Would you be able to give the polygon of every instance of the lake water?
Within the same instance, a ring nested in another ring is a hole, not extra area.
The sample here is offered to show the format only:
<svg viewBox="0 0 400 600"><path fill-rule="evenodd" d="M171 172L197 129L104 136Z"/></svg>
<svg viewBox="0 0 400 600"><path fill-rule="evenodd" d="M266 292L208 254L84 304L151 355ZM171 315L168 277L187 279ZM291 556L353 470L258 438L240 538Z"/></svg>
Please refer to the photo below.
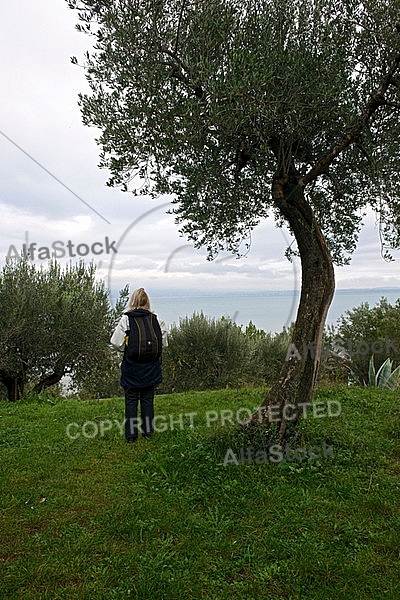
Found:
<svg viewBox="0 0 400 600"><path fill-rule="evenodd" d="M180 319L202 311L206 316L218 318L225 316L229 317L237 323L245 326L251 321L260 329L273 332L281 331L284 326L288 326L295 319L298 306L299 295L290 291L272 292L266 292L243 294L238 293L226 294L215 294L192 296L152 296L152 309L169 325L178 324ZM400 288L394 289L375 288L377 289L337 290L328 314L327 323L334 324L340 315L364 302L368 302L371 307L375 305L384 296L393 305L400 296Z"/></svg>

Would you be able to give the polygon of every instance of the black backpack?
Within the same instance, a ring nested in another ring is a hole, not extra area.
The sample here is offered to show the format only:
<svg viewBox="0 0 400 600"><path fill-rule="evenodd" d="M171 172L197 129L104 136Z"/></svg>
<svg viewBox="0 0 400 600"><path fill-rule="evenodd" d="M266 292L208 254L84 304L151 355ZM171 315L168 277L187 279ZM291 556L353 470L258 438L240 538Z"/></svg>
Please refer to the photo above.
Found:
<svg viewBox="0 0 400 600"><path fill-rule="evenodd" d="M162 335L159 323L155 314L143 309L139 309L125 313L128 317L129 321L129 330L126 331L125 338L125 356L128 360L141 363L154 361L161 357L162 349Z"/></svg>

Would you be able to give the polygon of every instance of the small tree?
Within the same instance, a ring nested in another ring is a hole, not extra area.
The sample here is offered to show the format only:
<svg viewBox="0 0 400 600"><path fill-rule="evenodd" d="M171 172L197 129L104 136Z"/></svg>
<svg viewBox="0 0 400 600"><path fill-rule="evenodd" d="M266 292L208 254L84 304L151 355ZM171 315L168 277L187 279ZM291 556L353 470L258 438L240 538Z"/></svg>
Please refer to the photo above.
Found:
<svg viewBox="0 0 400 600"><path fill-rule="evenodd" d="M31 391L39 392L59 382L64 375L69 374L74 382L81 384L91 371L105 364L112 325L114 316L103 284L94 282L95 267L82 264L69 267L62 271L58 263L50 263L47 269L39 268L25 260L6 264L0 274L0 382L6 386L9 400L16 401L27 388Z"/></svg>
<svg viewBox="0 0 400 600"><path fill-rule="evenodd" d="M81 97L84 124L100 127L101 165L111 170L110 185L121 185L127 190L137 175L146 182L140 193L175 193L175 213L183 231L198 245L206 245L211 255L224 247L238 253L241 242L256 224L272 212L279 226L286 222L295 238L302 265L302 292L292 340L296 347L310 346L316 349L284 362L280 378L268 393L265 403L281 406L280 437L285 435L288 424L283 415L285 404L311 403L319 365L324 322L334 291L334 263L345 263L354 248L367 205L379 213L381 236L387 246L400 246L400 97L400 0L115 0L67 0L70 7L79 10L79 30L93 35L96 42L92 54L87 53L86 72L92 93ZM264 420L268 424L268 411L263 410Z"/></svg>
<svg viewBox="0 0 400 600"><path fill-rule="evenodd" d="M336 326L331 334L331 338L338 338L338 344L345 349L348 359L351 363L352 369L361 384L369 383L369 368L371 356L374 356L374 363L377 372L388 357L396 365L400 364L400 299L393 306L383 297L376 306L371 307L366 303L347 311L340 317Z"/></svg>

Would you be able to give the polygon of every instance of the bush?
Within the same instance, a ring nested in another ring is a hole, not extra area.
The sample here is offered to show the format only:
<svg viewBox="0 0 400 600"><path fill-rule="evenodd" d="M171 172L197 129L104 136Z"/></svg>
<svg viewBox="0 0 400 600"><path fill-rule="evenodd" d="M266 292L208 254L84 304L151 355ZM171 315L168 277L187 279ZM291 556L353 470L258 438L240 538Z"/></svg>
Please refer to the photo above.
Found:
<svg viewBox="0 0 400 600"><path fill-rule="evenodd" d="M278 334L272 334L258 329L251 322L244 330L228 318L215 319L206 317L201 313L180 320L179 326L174 326L168 335L168 345L163 354L163 382L158 391L162 393L222 388L235 386L272 384L278 376L286 356L290 338L290 331L285 330Z"/></svg>
<svg viewBox="0 0 400 600"><path fill-rule="evenodd" d="M368 384L368 370L371 357L374 353L374 361L377 372L387 358L391 359L394 365L400 364L400 299L396 301L395 305L392 305L383 297L375 307L370 308L368 303L364 303L341 316L336 327L330 329L326 337L328 344L332 346L336 337L337 344L343 348L342 356L340 360L345 370L350 368L357 384ZM374 352L374 348L380 345L383 351Z"/></svg>
<svg viewBox="0 0 400 600"><path fill-rule="evenodd" d="M163 392L212 389L245 384L246 361L248 356L247 340L240 327L228 318L215 319L206 317L203 313L195 314L180 320L179 326L174 326L171 330L168 337L168 345L163 354L163 383L161 388Z"/></svg>
<svg viewBox="0 0 400 600"><path fill-rule="evenodd" d="M271 384L275 382L279 375L286 357L290 340L291 333L293 325L288 330L284 329L281 333L274 334L257 329L251 321L245 331L245 335L248 346L248 356L246 372L246 381L248 384L261 385L265 383Z"/></svg>
<svg viewBox="0 0 400 600"><path fill-rule="evenodd" d="M242 385L271 385L278 379L292 336L293 324L276 335L259 329L251 322L244 330L229 319L223 317L219 320L207 318L201 313L180 321L180 325L174 327L169 335L169 345L164 354L164 381L161 392L211 389ZM330 326L325 329L319 376L319 381L354 384L367 384L369 363L375 343L381 342L383 351L375 354L374 359L377 371L387 358L391 359L394 367L400 363L400 298L393 307L386 299L382 298L378 305L372 308L365 304L348 311L339 318L337 326Z"/></svg>

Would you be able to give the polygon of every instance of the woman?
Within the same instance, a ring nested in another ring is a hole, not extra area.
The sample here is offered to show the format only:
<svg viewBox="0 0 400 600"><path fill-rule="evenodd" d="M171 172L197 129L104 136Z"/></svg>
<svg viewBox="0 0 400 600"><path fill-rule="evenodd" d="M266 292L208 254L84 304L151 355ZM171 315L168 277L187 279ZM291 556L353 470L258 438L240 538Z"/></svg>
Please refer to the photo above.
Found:
<svg viewBox="0 0 400 600"><path fill-rule="evenodd" d="M111 338L111 344L125 353L121 365L121 383L125 393L125 435L127 442L133 442L137 440L139 431L137 413L140 400L141 424L142 437L149 438L154 430L154 387L162 381L161 354L162 350L167 344L167 331L164 321L158 322L156 315L151 311L149 297L142 287L133 292L126 311L121 318ZM146 356L146 352L141 351L139 345L141 343L156 348ZM153 343L149 337L150 329L153 337Z"/></svg>

